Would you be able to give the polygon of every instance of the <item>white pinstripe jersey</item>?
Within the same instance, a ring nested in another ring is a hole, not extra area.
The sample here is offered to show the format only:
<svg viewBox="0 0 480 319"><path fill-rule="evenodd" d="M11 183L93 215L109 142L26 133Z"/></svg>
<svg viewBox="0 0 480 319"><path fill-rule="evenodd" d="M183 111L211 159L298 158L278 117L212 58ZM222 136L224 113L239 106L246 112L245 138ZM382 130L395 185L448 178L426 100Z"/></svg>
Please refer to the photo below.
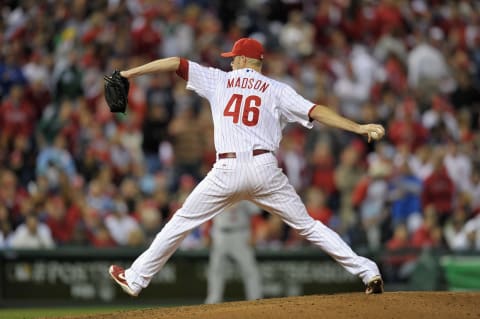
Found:
<svg viewBox="0 0 480 319"><path fill-rule="evenodd" d="M214 125L214 136L215 148L218 153L231 152L246 152L256 149L277 150L282 136L282 130L288 122L297 122L308 128L313 127L308 115L314 104L296 93L290 86L267 77L249 68L241 69L227 72L214 68L202 66L189 60L187 88L206 98L210 103Z"/></svg>

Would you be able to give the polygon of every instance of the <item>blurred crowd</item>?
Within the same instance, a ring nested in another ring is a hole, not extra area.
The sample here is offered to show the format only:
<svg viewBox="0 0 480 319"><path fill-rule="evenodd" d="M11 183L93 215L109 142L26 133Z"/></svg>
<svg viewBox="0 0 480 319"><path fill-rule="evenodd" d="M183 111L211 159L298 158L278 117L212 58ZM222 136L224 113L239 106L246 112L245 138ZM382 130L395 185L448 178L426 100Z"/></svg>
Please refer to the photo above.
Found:
<svg viewBox="0 0 480 319"><path fill-rule="evenodd" d="M4 1L0 7L0 247L43 248L67 245L82 245L99 247L144 245L150 242L216 160L209 103L186 90L184 81L173 74L156 74L132 79L127 114L111 114L104 101L103 75L163 57L179 56L228 71L230 60L219 57L240 37L251 36L262 42L267 50L263 73L288 84L311 101L328 106L359 123L382 123L388 132L382 141L369 144L365 138L317 125L311 130L289 125L277 155L286 174L304 200L311 215L337 231L351 246L393 250L406 247L438 247L455 251L480 249L480 5L479 1L371 0L333 0L311 1L251 0L223 1L84 0ZM256 247L293 248L308 244L275 216L263 212L251 221ZM204 248L208 240L208 224L192 232L182 245L183 249Z"/></svg>

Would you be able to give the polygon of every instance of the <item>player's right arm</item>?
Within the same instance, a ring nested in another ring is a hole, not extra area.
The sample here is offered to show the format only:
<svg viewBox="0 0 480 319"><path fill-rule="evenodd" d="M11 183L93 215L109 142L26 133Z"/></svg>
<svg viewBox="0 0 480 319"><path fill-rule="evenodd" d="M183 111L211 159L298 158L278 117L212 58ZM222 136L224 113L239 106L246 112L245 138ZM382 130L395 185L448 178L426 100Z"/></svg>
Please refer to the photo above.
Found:
<svg viewBox="0 0 480 319"><path fill-rule="evenodd" d="M122 76L127 78L131 78L147 74L159 72L170 72L177 71L180 65L181 58L177 57L171 57L167 58L160 59L126 70L119 72Z"/></svg>
<svg viewBox="0 0 480 319"><path fill-rule="evenodd" d="M310 112L309 117L319 122L328 126L338 128L349 131L359 134L368 136L369 143L371 139L377 140L383 137L385 133L383 126L376 124L366 124L362 125L342 116L331 109L325 106L321 105L315 105Z"/></svg>
<svg viewBox="0 0 480 319"><path fill-rule="evenodd" d="M368 141L381 139L384 136L385 132L384 128L380 125L376 124L359 124L339 114L328 107L321 105L317 105L307 100L298 94L294 89L287 85L283 84L276 84L280 87L277 103L282 110L284 116L287 118L288 122L298 122L311 129L312 125L311 121L314 120L325 125L368 136Z"/></svg>

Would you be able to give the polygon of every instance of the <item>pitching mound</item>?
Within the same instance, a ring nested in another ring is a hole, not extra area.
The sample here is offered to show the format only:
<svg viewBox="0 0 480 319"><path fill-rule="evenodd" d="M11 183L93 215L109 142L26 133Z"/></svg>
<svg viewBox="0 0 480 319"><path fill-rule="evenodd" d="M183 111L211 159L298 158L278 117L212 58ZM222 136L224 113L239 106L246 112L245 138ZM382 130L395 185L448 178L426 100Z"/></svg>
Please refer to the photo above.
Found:
<svg viewBox="0 0 480 319"><path fill-rule="evenodd" d="M248 318L263 319L320 318L324 319L363 318L373 319L378 318L400 319L431 318L439 319L446 318L465 318L480 319L480 307L478 303L480 299L480 293L450 292L388 292L381 295L367 295L359 293L324 295L268 299L250 302L232 302L214 305L206 305L127 311L101 315L76 317L74 318L119 319L174 319L194 318L199 319L244 319Z"/></svg>

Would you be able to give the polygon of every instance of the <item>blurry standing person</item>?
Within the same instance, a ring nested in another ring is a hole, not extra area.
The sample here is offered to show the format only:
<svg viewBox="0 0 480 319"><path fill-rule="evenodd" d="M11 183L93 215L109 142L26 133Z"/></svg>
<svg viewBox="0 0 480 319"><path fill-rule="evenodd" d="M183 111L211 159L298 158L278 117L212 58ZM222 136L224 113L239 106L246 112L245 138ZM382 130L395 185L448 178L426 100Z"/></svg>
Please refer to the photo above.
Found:
<svg viewBox="0 0 480 319"><path fill-rule="evenodd" d="M255 258L254 243L253 237L251 231L251 216L259 213L259 209L254 205L247 201L243 201L236 204L221 214L217 215L213 220L213 226L211 232L211 247L208 277L208 293L205 303L210 304L223 302L224 290L226 278L229 269L228 264L229 260L233 261L239 266L245 289L245 296L247 300L253 300L262 298L262 291L260 275Z"/></svg>

